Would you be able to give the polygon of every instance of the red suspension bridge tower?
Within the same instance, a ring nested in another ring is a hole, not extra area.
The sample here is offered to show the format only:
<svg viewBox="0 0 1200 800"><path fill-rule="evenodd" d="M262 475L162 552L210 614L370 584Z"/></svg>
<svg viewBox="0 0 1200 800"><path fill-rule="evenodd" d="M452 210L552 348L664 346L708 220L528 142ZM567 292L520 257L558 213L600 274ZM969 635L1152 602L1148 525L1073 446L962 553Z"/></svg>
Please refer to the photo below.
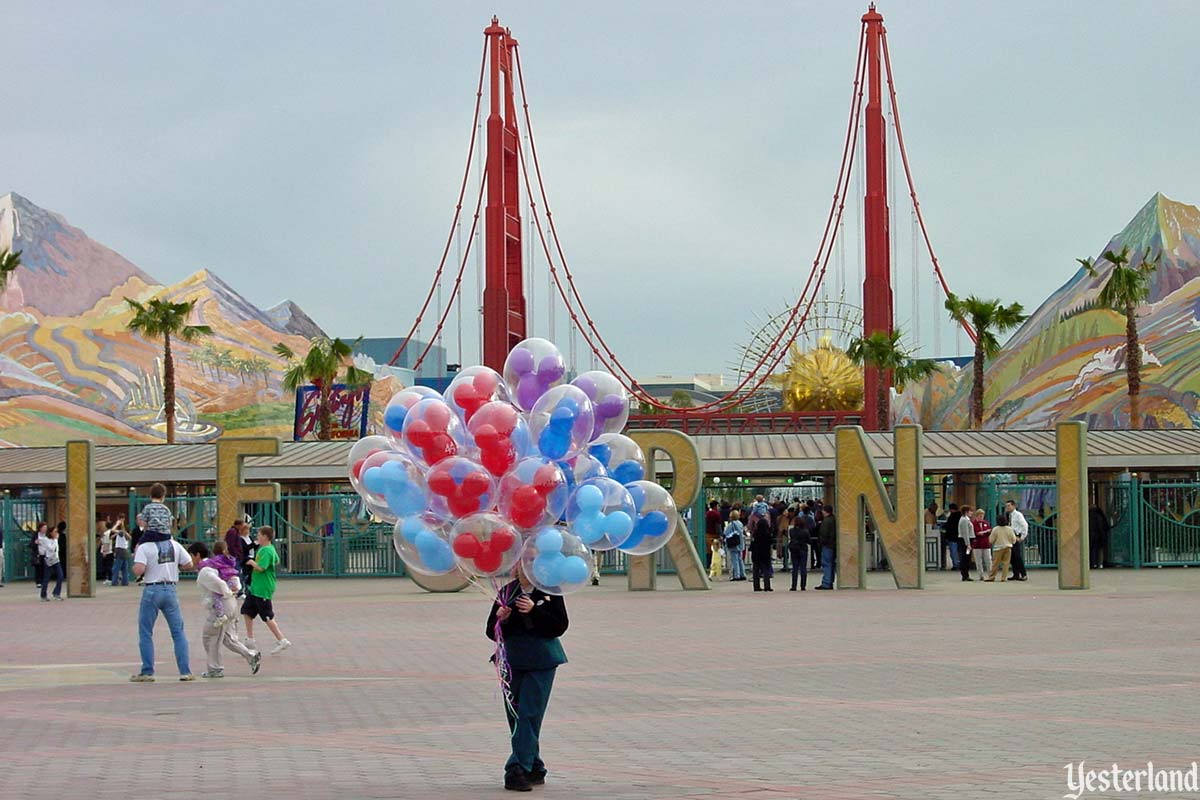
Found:
<svg viewBox="0 0 1200 800"><path fill-rule="evenodd" d="M872 3L861 21L865 28L867 97L864 137L865 160L864 235L863 332L864 337L881 332L890 334L894 328L893 287L890 259L890 213L888 205L886 129L882 101L883 94L881 56L885 31L882 17ZM877 418L878 382L883 381L891 386L891 375L868 365L864 374L864 421L872 426Z"/></svg>
<svg viewBox="0 0 1200 800"><path fill-rule="evenodd" d="M485 286L483 293L483 364L500 372L509 352L526 337L526 312L522 255L522 224L520 211L519 156L520 141L513 90L513 56L517 43L508 29L499 25L498 18L493 17L492 24L484 31L488 41L488 69L490 88L490 111L486 126L486 167L487 203L485 213Z"/></svg>

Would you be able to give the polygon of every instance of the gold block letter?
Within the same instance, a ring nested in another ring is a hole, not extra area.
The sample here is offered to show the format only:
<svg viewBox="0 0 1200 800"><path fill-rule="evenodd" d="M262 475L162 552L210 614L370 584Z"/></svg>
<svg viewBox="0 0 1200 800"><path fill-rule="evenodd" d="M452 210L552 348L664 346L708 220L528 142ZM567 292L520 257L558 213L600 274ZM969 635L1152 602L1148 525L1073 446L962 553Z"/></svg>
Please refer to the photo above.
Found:
<svg viewBox="0 0 1200 800"><path fill-rule="evenodd" d="M274 456L279 454L280 446L278 438L224 438L216 441L217 473L217 531L222 530L242 514L242 504L250 502L278 503L281 495L280 485L275 482L263 482L249 483L243 480L244 461L247 457L260 456Z"/></svg>
<svg viewBox="0 0 1200 800"><path fill-rule="evenodd" d="M634 430L627 434L643 449L647 464L646 480L655 480L655 452L662 452L670 457L673 465L672 496L681 515L674 534L668 540L666 547L674 563L682 587L687 590L705 590L711 588L704 566L682 519L682 515L695 501L701 489L703 478L702 464L694 440L682 432L670 430ZM629 590L654 590L656 582L655 555L627 557ZM701 519L692 521L694 525L704 524Z"/></svg>
<svg viewBox="0 0 1200 800"><path fill-rule="evenodd" d="M897 588L923 588L924 566L922 431L919 425L897 425L893 433L896 502L893 506L881 477L868 452L863 429L857 425L836 427L836 510L838 534L838 585L842 588L865 588L867 564L864 559L866 513L870 512Z"/></svg>
<svg viewBox="0 0 1200 800"><path fill-rule="evenodd" d="M1057 533L1058 537L1058 576L1060 589L1088 589L1090 584L1089 559L1088 502L1087 498L1088 472L1087 467L1086 422L1060 422L1056 427L1056 462L1058 497Z"/></svg>
<svg viewBox="0 0 1200 800"><path fill-rule="evenodd" d="M94 554L96 550L96 524L93 448L91 441L69 441L66 445L66 490L69 551L61 554L67 568L67 589L69 597L94 597L96 568Z"/></svg>

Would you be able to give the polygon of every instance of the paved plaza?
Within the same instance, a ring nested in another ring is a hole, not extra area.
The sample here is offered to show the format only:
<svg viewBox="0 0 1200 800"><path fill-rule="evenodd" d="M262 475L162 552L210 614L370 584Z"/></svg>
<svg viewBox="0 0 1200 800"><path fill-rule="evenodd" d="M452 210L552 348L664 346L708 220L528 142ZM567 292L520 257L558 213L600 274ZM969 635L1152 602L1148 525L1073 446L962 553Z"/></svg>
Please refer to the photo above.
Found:
<svg viewBox="0 0 1200 800"><path fill-rule="evenodd" d="M789 593L781 580L774 593L752 593L749 583L719 583L712 592L686 593L667 575L656 593L628 593L616 577L567 599L572 621L564 642L571 663L560 668L542 739L549 780L534 793L559 798L948 798L1061 798L1066 792L1065 764L1185 766L1200 758L1200 570L1095 572L1090 592L1057 592L1054 572L1032 572L1028 583L963 584L954 573L932 574L926 591L893 591L887 575L871 575L871 591ZM164 622L156 628L158 683L137 686L126 681L137 665L135 616L140 589L102 587L96 599L41 604L29 583L0 589L0 741L4 798L468 798L513 796L500 788L507 738L483 627L489 601L480 593L429 595L405 580L295 580L283 581L275 600L282 628L295 645L251 678L243 662L227 659L227 679L178 683ZM197 588L181 587L195 673L204 671Z"/></svg>

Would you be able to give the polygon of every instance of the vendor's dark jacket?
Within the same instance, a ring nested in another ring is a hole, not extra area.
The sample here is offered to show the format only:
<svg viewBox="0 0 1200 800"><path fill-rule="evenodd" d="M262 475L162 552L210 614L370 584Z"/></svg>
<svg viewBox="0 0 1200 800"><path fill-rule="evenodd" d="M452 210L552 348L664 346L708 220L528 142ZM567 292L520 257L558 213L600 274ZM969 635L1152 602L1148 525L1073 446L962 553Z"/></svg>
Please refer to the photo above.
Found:
<svg viewBox="0 0 1200 800"><path fill-rule="evenodd" d="M559 639L568 629L569 621L563 597L549 595L535 588L529 595L535 607L527 614L521 614L514 606L508 620L501 625L508 660L511 668L521 670L536 670L551 669L568 662ZM485 632L489 639L495 639L494 629L500 604L494 602L487 621ZM502 589L502 597L516 597L520 594L519 582L513 581Z"/></svg>

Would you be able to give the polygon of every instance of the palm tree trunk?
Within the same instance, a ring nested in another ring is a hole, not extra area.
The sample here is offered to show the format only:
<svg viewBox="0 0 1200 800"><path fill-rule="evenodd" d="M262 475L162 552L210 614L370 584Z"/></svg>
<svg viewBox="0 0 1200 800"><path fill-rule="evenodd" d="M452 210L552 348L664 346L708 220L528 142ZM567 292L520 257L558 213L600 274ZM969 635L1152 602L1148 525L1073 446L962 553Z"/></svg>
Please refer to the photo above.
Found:
<svg viewBox="0 0 1200 800"><path fill-rule="evenodd" d="M976 342L973 363L973 385L971 401L971 410L974 430L982 430L984 411L984 354L981 336Z"/></svg>
<svg viewBox="0 0 1200 800"><path fill-rule="evenodd" d="M318 441L330 441L332 437L331 432L332 417L331 404L331 387L329 381L321 381L319 388L318 429Z"/></svg>
<svg viewBox="0 0 1200 800"><path fill-rule="evenodd" d="M168 444L173 444L175 440L175 429L176 425L175 410L176 399L175 394L175 376L170 334L165 332L164 337L163 395L164 399L164 410L166 426L166 439Z"/></svg>
<svg viewBox="0 0 1200 800"><path fill-rule="evenodd" d="M1142 363L1136 319L1136 306L1132 304L1127 304L1125 312L1126 318L1126 333L1127 337L1126 360L1127 384L1129 399L1130 427L1136 431L1142 428L1142 420L1140 412L1140 372Z"/></svg>
<svg viewBox="0 0 1200 800"><path fill-rule="evenodd" d="M880 431L887 431L889 427L889 406L890 394L888 382L885 378L886 374L880 369L877 392L877 429Z"/></svg>

